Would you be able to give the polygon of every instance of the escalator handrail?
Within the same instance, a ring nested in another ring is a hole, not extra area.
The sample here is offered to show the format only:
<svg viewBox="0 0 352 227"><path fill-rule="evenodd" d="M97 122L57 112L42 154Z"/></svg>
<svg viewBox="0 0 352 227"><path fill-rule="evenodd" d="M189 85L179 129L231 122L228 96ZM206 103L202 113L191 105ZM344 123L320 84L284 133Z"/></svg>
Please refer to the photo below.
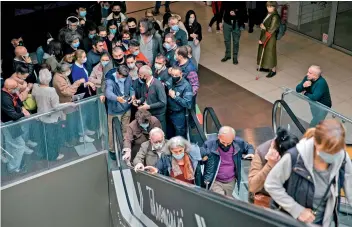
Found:
<svg viewBox="0 0 352 227"><path fill-rule="evenodd" d="M213 121L218 131L219 131L222 126L213 108L211 107L206 107L203 112L203 131L205 134L209 134L207 132L207 120L208 114L209 114Z"/></svg>
<svg viewBox="0 0 352 227"><path fill-rule="evenodd" d="M202 129L195 112L193 109L189 111L190 115L190 117L193 121L195 124L195 128L196 126L197 131L199 134L203 144L207 139L204 133L203 129ZM188 123L189 135L190 133L191 127L190 129L189 125ZM190 138L189 139L190 141Z"/></svg>
<svg viewBox="0 0 352 227"><path fill-rule="evenodd" d="M310 100L309 98L299 93L298 93L294 90L289 88L283 87L284 91L281 96L281 100L284 100L284 98L287 94L291 94L307 102L308 103L313 105L321 109L326 111L339 118L343 121L348 122L351 124L352 124L352 119L350 119L346 117L332 109L323 104L319 103L320 102Z"/></svg>
<svg viewBox="0 0 352 227"><path fill-rule="evenodd" d="M281 105L285 110L293 122L300 131L303 135L304 134L306 130L302 125L296 116L288 105L284 100L278 100L274 102L272 110L272 124L273 130L275 134L277 133L277 129L276 116L278 108L278 105L281 104Z"/></svg>

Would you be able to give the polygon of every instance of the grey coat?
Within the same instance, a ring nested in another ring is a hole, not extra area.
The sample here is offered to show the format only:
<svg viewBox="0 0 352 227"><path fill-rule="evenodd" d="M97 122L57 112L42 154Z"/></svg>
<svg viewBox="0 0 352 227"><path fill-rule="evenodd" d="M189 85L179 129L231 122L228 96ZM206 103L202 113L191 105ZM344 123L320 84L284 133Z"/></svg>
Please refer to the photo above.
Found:
<svg viewBox="0 0 352 227"><path fill-rule="evenodd" d="M159 34L155 33L153 36L152 40L153 48L152 46L153 56L153 61L149 63L153 66L154 64L154 63L156 56L160 53L164 55L165 53L163 47L163 42L161 36ZM135 38L141 43L141 35L139 35Z"/></svg>

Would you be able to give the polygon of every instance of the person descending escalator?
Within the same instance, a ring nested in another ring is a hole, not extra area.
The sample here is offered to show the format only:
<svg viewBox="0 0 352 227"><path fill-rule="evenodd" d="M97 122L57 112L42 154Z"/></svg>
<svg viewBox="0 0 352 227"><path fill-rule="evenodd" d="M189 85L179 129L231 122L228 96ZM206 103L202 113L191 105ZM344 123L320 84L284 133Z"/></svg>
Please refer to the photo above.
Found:
<svg viewBox="0 0 352 227"><path fill-rule="evenodd" d="M151 166L147 166L143 169L148 171L153 174L158 173L190 184L194 184L198 186L203 186L201 169L199 163L202 160L199 147L196 145L192 145L185 139L180 136L178 136L170 139L164 147L160 158L156 164L156 167Z"/></svg>
<svg viewBox="0 0 352 227"><path fill-rule="evenodd" d="M254 149L252 145L243 140L242 138L236 137L236 131L232 128L228 126L224 126L220 128L217 138L210 138L206 141L201 149L202 152L202 156L208 156L208 160L205 165L204 174L204 181L207 188L212 191L232 198L236 183L239 189L240 188L241 178L241 163L242 155L246 155L242 158L252 158L254 153Z"/></svg>
<svg viewBox="0 0 352 227"><path fill-rule="evenodd" d="M269 208L270 204L270 197L264 189L264 183L268 174L285 153L288 150L295 146L298 142L298 138L291 134L289 134L287 130L283 128L279 128L275 138L267 141L259 146L257 148L251 164L248 177L249 195L249 202L253 203L257 205L262 206Z"/></svg>

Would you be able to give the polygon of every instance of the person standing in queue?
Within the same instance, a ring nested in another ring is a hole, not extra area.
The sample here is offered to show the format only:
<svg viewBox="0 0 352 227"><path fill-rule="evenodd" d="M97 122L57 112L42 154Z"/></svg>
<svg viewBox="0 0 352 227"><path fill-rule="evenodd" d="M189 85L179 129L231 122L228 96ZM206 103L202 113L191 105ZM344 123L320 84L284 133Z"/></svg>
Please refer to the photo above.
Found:
<svg viewBox="0 0 352 227"><path fill-rule="evenodd" d="M304 78L301 83L296 86L296 92L301 93L305 96L309 98L310 100L318 102L330 108L331 108L332 104L329 87L325 78L321 75L322 71L320 67L312 64L308 70L307 74ZM324 120L328 113L328 112L317 106L313 104L310 104L311 111L312 115L312 119L310 123L310 127L314 127L320 122L318 121Z"/></svg>
<svg viewBox="0 0 352 227"><path fill-rule="evenodd" d="M226 51L225 52L225 57L220 62L225 62L231 58L231 35L233 42L233 49L232 53L233 57L233 64L238 65L239 42L240 42L241 31L244 27L244 22L246 13L245 2L236 2L230 1L232 2L223 1L221 7L221 14L223 18L223 23L220 24L220 28L223 32Z"/></svg>
<svg viewBox="0 0 352 227"><path fill-rule="evenodd" d="M200 150L197 145L191 145L187 140L180 136L177 136L170 139L163 149L162 153L160 158L156 164L156 167L151 166L147 166L143 169L148 171L153 174L159 173L165 176L169 176L170 177L187 183L196 185L202 188L202 176L201 169L199 163L202 159L201 160Z"/></svg>
<svg viewBox="0 0 352 227"><path fill-rule="evenodd" d="M155 60L154 69L155 69L154 73L154 77L161 81L163 83L161 84L165 84L170 78L170 74L169 76L168 70L166 66L166 61L167 61L165 56L161 54L158 54Z"/></svg>
<svg viewBox="0 0 352 227"><path fill-rule="evenodd" d="M314 128L308 129L303 137L298 144L287 152L269 173L264 185L265 189L276 203L272 204L280 207L279 209L288 213L294 218L302 222L316 226L330 227L331 226L339 226L338 219L338 211L337 207L340 203L341 189L345 191L345 197L350 205L352 205L352 166L351 159L346 151L345 137L346 133L344 127L341 122L331 119L322 121Z"/></svg>
<svg viewBox="0 0 352 227"><path fill-rule="evenodd" d="M196 64L195 65L197 69L199 63L201 50L200 49L200 43L202 40L202 29L201 25L197 20L196 14L193 10L189 10L186 15L185 19L185 23L184 23L188 33L188 45L190 45L191 46L194 58L196 60Z"/></svg>
<svg viewBox="0 0 352 227"><path fill-rule="evenodd" d="M129 70L127 66L123 65L116 69L116 68L109 71L106 75L106 85L105 96L107 101L109 134L109 141L110 151L114 151L113 150L112 121L114 117L118 117L121 123L122 127L123 134L125 134L129 123L130 123L131 110L131 104L135 94L132 85L132 80L129 76Z"/></svg>
<svg viewBox="0 0 352 227"><path fill-rule="evenodd" d="M117 47L114 48L112 52L112 58L110 62L104 67L103 72L105 76L107 72L114 68L117 68L122 65L128 66L127 65L125 58L125 55L122 49L122 48L117 46Z"/></svg>
<svg viewBox="0 0 352 227"><path fill-rule="evenodd" d="M167 81L166 84L168 90L167 109L167 122L168 127L167 128L167 134L169 139L175 136L183 136L185 139L187 134L186 113L187 110L191 109L192 105L192 99L193 95L192 88L188 81L183 77L181 68L177 66L173 66L170 71L171 80Z"/></svg>
<svg viewBox="0 0 352 227"><path fill-rule="evenodd" d="M188 43L188 36L186 32L179 27L178 22L179 24L179 19L175 16L171 16L168 20L168 25L170 26L166 29L165 30L165 35L169 34L170 33L174 35L176 40L176 44L179 46L187 45Z"/></svg>
<svg viewBox="0 0 352 227"><path fill-rule="evenodd" d="M165 55L167 60L166 65L168 67L172 67L175 63L176 61L175 56L175 52L177 48L176 40L175 36L171 33L165 35L165 41L163 45L163 46L166 50L166 51Z"/></svg>
<svg viewBox="0 0 352 227"><path fill-rule="evenodd" d="M257 59L257 63L259 70L265 71L269 70L271 72L265 77L270 78L276 75L277 58L276 43L277 42L276 37L277 32L280 25L280 18L277 11L277 2L273 1L269 1L266 3L268 14L264 20L260 25L261 30L261 34L259 39L259 43Z"/></svg>
<svg viewBox="0 0 352 227"><path fill-rule="evenodd" d="M153 77L152 71L149 66L145 65L140 68L139 71L140 78L143 82L145 92L141 99L133 101L133 104L138 107L139 110L147 110L160 121L163 130L166 131L166 109L167 99L164 86L161 82Z"/></svg>
<svg viewBox="0 0 352 227"><path fill-rule="evenodd" d="M204 173L204 181L207 187L210 190L214 192L231 198L235 188L236 182L239 190L241 181L241 161L243 154L245 159L254 157L254 150L253 146L242 139L243 138L236 137L236 131L232 128L228 126L224 126L220 128L217 138L209 138L204 144L201 150L203 150L202 156L208 156L208 160L205 166Z"/></svg>

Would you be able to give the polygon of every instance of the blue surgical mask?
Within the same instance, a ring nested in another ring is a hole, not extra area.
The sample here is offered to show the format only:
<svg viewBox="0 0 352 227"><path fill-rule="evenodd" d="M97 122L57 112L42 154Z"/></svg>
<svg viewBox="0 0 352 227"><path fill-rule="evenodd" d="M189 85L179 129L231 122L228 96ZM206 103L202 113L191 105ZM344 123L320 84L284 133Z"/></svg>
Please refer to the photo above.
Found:
<svg viewBox="0 0 352 227"><path fill-rule="evenodd" d="M167 43L164 43L163 45L168 52L171 48L171 45Z"/></svg>
<svg viewBox="0 0 352 227"><path fill-rule="evenodd" d="M85 17L87 13L86 11L80 11L80 17Z"/></svg>
<svg viewBox="0 0 352 227"><path fill-rule="evenodd" d="M104 67L111 61L103 61L101 62L103 66Z"/></svg>
<svg viewBox="0 0 352 227"><path fill-rule="evenodd" d="M80 44L80 42L78 42L71 45L75 48L78 48Z"/></svg>
<svg viewBox="0 0 352 227"><path fill-rule="evenodd" d="M145 84L144 83L140 78L138 79L141 84Z"/></svg>
<svg viewBox="0 0 352 227"><path fill-rule="evenodd" d="M177 154L172 154L172 155L175 159L179 160L183 159L184 155L184 151L183 153L176 155Z"/></svg>
<svg viewBox="0 0 352 227"><path fill-rule="evenodd" d="M174 58L174 60L177 61L177 55L175 53Z"/></svg>
<svg viewBox="0 0 352 227"><path fill-rule="evenodd" d="M110 6L105 6L104 4L104 9L107 10L111 9L110 8Z"/></svg>
<svg viewBox="0 0 352 227"><path fill-rule="evenodd" d="M343 155L343 152L341 151L335 154L329 154L325 152L318 152L318 154L320 157L325 163L332 164L339 160L341 155Z"/></svg>
<svg viewBox="0 0 352 227"><path fill-rule="evenodd" d="M109 29L110 33L115 35L117 30L118 29Z"/></svg>
<svg viewBox="0 0 352 227"><path fill-rule="evenodd" d="M129 40L127 39L123 39L122 41L123 43L128 45L129 44Z"/></svg>
<svg viewBox="0 0 352 227"><path fill-rule="evenodd" d="M87 59L87 57L83 59L82 62L82 63L86 63Z"/></svg>
<svg viewBox="0 0 352 227"><path fill-rule="evenodd" d="M177 25L173 25L171 28L173 31L178 32L179 30L179 26Z"/></svg>
<svg viewBox="0 0 352 227"><path fill-rule="evenodd" d="M87 36L91 39L92 39L97 35L95 34L90 34Z"/></svg>
<svg viewBox="0 0 352 227"><path fill-rule="evenodd" d="M141 127L146 130L149 126L149 123L144 123L139 125L141 126Z"/></svg>
<svg viewBox="0 0 352 227"><path fill-rule="evenodd" d="M132 53L134 54L132 55L137 56L139 53L139 51L136 51Z"/></svg>

